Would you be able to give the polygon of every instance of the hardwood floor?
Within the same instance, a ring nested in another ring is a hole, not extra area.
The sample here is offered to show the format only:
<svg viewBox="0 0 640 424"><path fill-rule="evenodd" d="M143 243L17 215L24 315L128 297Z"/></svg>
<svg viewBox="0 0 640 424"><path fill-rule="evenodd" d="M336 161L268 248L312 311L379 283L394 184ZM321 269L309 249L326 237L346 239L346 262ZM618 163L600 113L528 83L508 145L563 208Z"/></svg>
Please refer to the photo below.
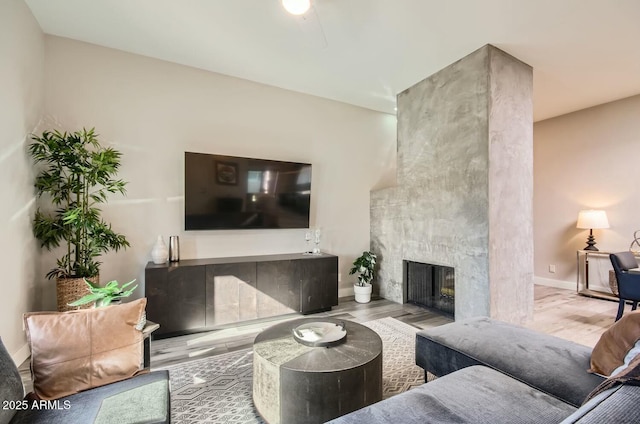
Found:
<svg viewBox="0 0 640 424"><path fill-rule="evenodd" d="M260 332L276 323L299 318L304 316L296 313L280 317L214 331L151 341L151 360L152 368L158 368L182 362L251 347L254 339ZM358 322L364 322L386 317L393 317L418 328L425 328L441 325L452 320L414 305L400 305L385 299L378 299L366 304L357 303L352 298L341 298L338 305L328 312L306 315L304 317L331 317L339 319L346 319Z"/></svg>
<svg viewBox="0 0 640 424"><path fill-rule="evenodd" d="M534 320L524 326L589 346L594 346L603 331L613 323L618 304L610 301L579 296L573 291L535 285ZM283 317L209 332L151 341L151 364L154 369L190 360L224 353L250 347L256 335L266 328L278 322L300 318L301 314L291 314ZM407 304L402 305L383 299L374 300L368 304L358 304L351 298L341 298L339 305L329 312L306 316L328 316L362 322L387 317L393 317L401 321L421 329L442 325L452 320L414 305Z"/></svg>
<svg viewBox="0 0 640 424"><path fill-rule="evenodd" d="M535 286L534 319L526 327L573 341L588 346L594 346L602 333L613 324L617 308L616 302L579 296L573 291L542 286ZM186 361L224 353L250 347L256 335L266 328L278 322L299 318L301 314L292 314L282 317L219 330L151 341L151 368L158 368ZM328 313L315 314L311 316L328 316L362 322L388 317L392 317L418 328L423 329L443 325L451 320L440 315L410 304L401 305L384 299L377 299L368 304L358 304L351 298L341 298L338 306ZM31 390L28 359L20 368L26 390Z"/></svg>
<svg viewBox="0 0 640 424"><path fill-rule="evenodd" d="M613 301L587 297L579 295L574 291L535 285L534 320L524 326L588 346L594 347L602 333L613 324L617 311L618 303ZM631 306L627 305L625 311L630 311Z"/></svg>

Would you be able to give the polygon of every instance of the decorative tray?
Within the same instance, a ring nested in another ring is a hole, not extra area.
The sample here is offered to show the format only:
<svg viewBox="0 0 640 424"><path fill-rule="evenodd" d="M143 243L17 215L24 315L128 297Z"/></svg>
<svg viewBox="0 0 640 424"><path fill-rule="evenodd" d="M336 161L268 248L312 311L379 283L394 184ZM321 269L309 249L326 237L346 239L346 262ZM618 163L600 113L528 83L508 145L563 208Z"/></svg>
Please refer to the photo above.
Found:
<svg viewBox="0 0 640 424"><path fill-rule="evenodd" d="M341 343L345 340L347 334L344 322L341 321L338 323L323 321L316 321L303 324L292 329L293 336L296 341L304 345L312 347L328 347L337 345Z"/></svg>

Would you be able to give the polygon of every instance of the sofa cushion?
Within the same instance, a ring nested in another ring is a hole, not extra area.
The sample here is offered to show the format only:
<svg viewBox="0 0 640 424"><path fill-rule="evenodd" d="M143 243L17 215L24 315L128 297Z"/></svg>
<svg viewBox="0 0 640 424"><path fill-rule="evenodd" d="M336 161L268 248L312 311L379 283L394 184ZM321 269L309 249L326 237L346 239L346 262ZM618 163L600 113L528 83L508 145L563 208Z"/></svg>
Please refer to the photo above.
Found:
<svg viewBox="0 0 640 424"><path fill-rule="evenodd" d="M587 347L562 339L510 324L488 318L473 318L421 331L416 335L416 363L438 377L472 365L486 365L523 382L545 393L556 397L578 408L590 392L605 379L587 371L592 350Z"/></svg>
<svg viewBox="0 0 640 424"><path fill-rule="evenodd" d="M139 372L143 349L143 336L141 331L135 328L145 313L146 299L143 298L129 303L99 308L64 312L43 312L29 313L24 316L27 338L31 348L31 368L35 394L41 399L55 399L89 389L132 377Z"/></svg>
<svg viewBox="0 0 640 424"><path fill-rule="evenodd" d="M546 424L559 422L574 412L575 408L555 398L542 393L499 372L483 366L472 366L445 376L406 392L336 419L329 422L335 424L390 424L457 423L461 424L532 423Z"/></svg>
<svg viewBox="0 0 640 424"><path fill-rule="evenodd" d="M640 338L640 311L632 311L624 316L603 333L593 350L591 357L589 371L606 376L611 375L614 370L624 364L625 357L629 351Z"/></svg>
<svg viewBox="0 0 640 424"><path fill-rule="evenodd" d="M167 371L155 371L125 380L96 388L48 402L48 407L44 408L33 407L34 401L29 402L30 408L26 410L17 412L10 424L49 424L92 423L96 424L109 423L170 423L170 408L169 375Z"/></svg>

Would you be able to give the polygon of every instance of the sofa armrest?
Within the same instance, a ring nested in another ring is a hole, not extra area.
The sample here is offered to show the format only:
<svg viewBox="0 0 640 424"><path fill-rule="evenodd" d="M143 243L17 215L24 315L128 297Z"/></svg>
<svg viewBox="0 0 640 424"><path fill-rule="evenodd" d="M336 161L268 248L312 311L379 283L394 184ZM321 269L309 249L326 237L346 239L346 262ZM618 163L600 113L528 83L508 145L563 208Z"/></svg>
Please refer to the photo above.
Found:
<svg viewBox="0 0 640 424"><path fill-rule="evenodd" d="M640 401L640 387L629 385L619 385L601 393L586 403L571 415L559 424L591 424L614 423L636 423L640 422L640 410L637 406Z"/></svg>
<svg viewBox="0 0 640 424"><path fill-rule="evenodd" d="M17 411L10 424L46 424L79 423L134 423L165 424L171 422L170 388L169 373L165 369L144 374L128 379L84 391L49 402L50 407L38 407L38 402L28 401L28 408Z"/></svg>
<svg viewBox="0 0 640 424"><path fill-rule="evenodd" d="M576 407L580 406L588 394L605 379L601 377L588 373L591 348L532 330L488 318L474 318L420 331L416 337L416 364L433 374L441 376L472 365L484 365L492 368Z"/></svg>
<svg viewBox="0 0 640 424"><path fill-rule="evenodd" d="M14 362L4 345L0 337L0 399L3 403L0 407L0 423L8 423L15 414L17 409L13 405L20 403L24 395L24 389L17 365Z"/></svg>

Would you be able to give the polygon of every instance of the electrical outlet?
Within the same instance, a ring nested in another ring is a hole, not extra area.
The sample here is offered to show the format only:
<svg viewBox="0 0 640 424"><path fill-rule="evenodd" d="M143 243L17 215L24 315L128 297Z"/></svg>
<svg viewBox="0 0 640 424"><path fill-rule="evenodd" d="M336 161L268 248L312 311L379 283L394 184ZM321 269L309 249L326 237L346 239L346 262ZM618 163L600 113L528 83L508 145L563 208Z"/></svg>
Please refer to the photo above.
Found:
<svg viewBox="0 0 640 424"><path fill-rule="evenodd" d="M549 273L555 273L556 271L556 266L552 264L550 264L549 267Z"/></svg>

